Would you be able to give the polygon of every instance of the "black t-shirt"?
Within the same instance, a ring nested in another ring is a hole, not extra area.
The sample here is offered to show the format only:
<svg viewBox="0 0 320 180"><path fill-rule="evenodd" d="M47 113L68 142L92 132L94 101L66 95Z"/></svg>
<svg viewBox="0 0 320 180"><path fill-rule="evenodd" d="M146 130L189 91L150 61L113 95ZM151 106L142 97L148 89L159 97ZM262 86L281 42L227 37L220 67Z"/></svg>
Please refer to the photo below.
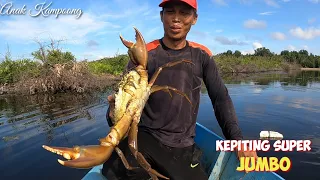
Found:
<svg viewBox="0 0 320 180"><path fill-rule="evenodd" d="M178 61L183 59L192 61L194 65L187 63L182 63L171 67L167 67L162 70L155 82L154 85L165 86L170 86L184 92L192 102L192 106L186 98L170 90L172 98L168 92L158 91L151 94L146 104L140 119L139 130L144 130L149 132L156 138L164 144L173 147L185 147L194 144L195 128L199 105L202 79L206 87L213 106L216 118L226 139L242 139L242 135L240 130L232 101L224 84L220 76L212 55L209 49L202 45L194 42L188 41L185 47L179 50L174 50L170 49L164 45L161 39L147 43L148 55L148 63L147 67L149 80L159 67L169 62ZM130 60L126 69L130 69L134 67L133 63Z"/></svg>

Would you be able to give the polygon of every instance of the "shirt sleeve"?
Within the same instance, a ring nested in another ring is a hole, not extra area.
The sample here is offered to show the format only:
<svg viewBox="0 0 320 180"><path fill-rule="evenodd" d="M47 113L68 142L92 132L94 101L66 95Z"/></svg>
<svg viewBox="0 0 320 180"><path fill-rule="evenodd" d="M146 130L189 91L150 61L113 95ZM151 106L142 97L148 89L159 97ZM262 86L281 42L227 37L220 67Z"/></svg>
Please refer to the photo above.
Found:
<svg viewBox="0 0 320 180"><path fill-rule="evenodd" d="M211 100L216 118L221 128L224 135L227 140L240 140L243 138L242 133L238 124L238 121L233 103L226 87L219 73L215 62L213 58L208 55L203 59L202 65L203 73L203 80L205 84L208 91L208 94Z"/></svg>

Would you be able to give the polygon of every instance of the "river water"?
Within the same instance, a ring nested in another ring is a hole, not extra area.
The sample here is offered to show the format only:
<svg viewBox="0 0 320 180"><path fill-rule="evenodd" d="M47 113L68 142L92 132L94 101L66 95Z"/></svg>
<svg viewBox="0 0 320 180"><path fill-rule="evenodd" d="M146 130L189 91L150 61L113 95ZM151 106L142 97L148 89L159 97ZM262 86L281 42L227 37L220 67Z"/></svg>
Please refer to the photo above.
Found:
<svg viewBox="0 0 320 180"><path fill-rule="evenodd" d="M89 171L85 169L74 169L61 166L57 161L58 156L42 149L41 145L65 146L99 144L98 139L105 136L109 129L104 116L108 106L106 98L109 93L73 95L68 94L27 96L0 96L0 179L80 179ZM275 156L280 158L286 156L292 160L292 167L289 172L277 172L286 179L320 179L317 171L320 167L320 72L298 72L290 74L279 73L230 76L223 77L235 106L244 137L248 139L258 139L260 131L265 130L277 131L283 134L285 139L310 139L312 143L310 152L258 152L258 156ZM204 87L201 94L201 102L197 121L219 135L223 136L215 118L211 102Z"/></svg>

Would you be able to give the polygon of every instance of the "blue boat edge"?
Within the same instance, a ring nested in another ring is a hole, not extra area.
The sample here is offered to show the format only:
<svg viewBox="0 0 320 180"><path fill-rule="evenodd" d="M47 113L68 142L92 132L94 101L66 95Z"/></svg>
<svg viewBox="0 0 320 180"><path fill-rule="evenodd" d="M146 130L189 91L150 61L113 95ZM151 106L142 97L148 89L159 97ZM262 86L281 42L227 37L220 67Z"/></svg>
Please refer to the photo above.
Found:
<svg viewBox="0 0 320 180"><path fill-rule="evenodd" d="M224 139L201 124L197 123L196 128L196 134L195 141L197 145L203 151L202 162L207 173L210 174L209 180L240 180L238 179L247 180L255 180L261 179L276 180L285 180L281 176L276 173L272 172L249 172L251 173L240 172L236 170L240 163L235 152L222 152L216 151L216 140L224 140Z"/></svg>
<svg viewBox="0 0 320 180"><path fill-rule="evenodd" d="M234 152L216 152L216 140L223 140L223 138L219 136L202 125L198 123L196 125L196 134L195 141L198 147L203 151L202 162L204 166L206 172L210 175L208 179L211 180L225 180L223 179L230 180L234 179L237 180L241 179L244 180L248 179L252 180L256 179L281 180L285 179L273 172L252 172L248 173L235 171L239 164L239 160ZM102 164L91 169L81 180L108 180L101 174L101 170L103 166Z"/></svg>

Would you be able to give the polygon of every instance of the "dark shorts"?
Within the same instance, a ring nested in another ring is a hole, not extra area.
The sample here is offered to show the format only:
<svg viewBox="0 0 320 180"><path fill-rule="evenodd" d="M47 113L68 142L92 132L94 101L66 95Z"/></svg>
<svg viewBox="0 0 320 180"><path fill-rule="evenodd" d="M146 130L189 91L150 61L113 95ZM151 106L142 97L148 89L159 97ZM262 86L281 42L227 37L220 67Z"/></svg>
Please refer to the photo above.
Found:
<svg viewBox="0 0 320 180"><path fill-rule="evenodd" d="M138 151L142 153L153 169L154 169L164 176L168 177L172 180L208 180L208 175L204 171L202 166L200 162L201 151L194 145L189 147L183 148L172 148L164 145L147 132L139 131L138 134ZM124 166L121 160L115 150L112 155L107 162L104 163L102 173L109 180L134 180L144 180L151 179L149 175L143 168L139 168L134 170L127 170ZM118 146L122 151L125 155L131 167L140 167L134 157L131 153L128 144L128 140L124 139ZM193 163L195 167L190 167ZM195 166L198 163L199 165Z"/></svg>

